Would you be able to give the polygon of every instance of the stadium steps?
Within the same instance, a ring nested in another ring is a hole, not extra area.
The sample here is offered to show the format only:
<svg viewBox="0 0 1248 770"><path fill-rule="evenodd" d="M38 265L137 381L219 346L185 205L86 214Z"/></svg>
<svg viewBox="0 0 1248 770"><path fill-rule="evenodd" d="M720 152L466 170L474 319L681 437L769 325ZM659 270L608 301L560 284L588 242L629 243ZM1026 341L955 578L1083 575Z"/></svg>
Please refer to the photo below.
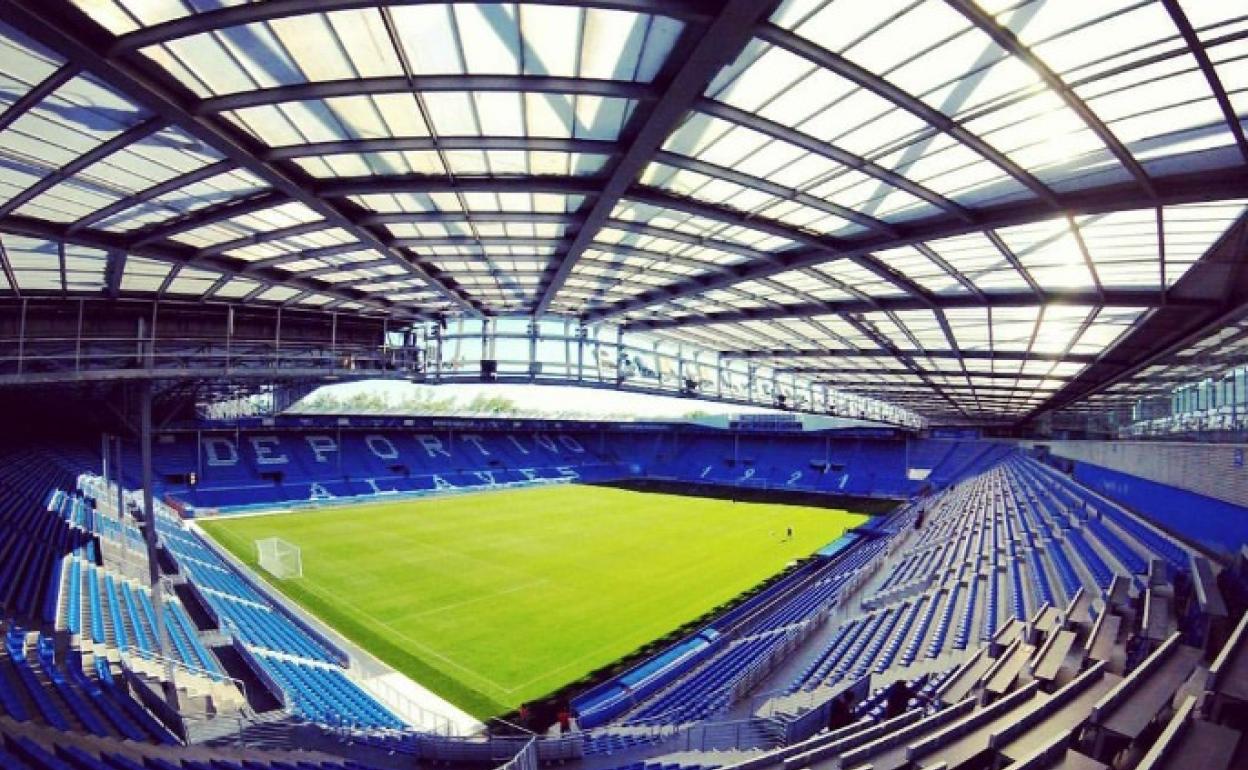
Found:
<svg viewBox="0 0 1248 770"><path fill-rule="evenodd" d="M242 682L248 707L253 714L260 715L276 710L280 712L284 705L281 701L258 676L252 666L247 663L231 643L225 646L217 647L213 650L226 675Z"/></svg>
<svg viewBox="0 0 1248 770"><path fill-rule="evenodd" d="M292 749L290 743L278 749L259 750L254 748L189 746L124 743L92 735L60 732L37 724L0 722L0 768L46 768L82 770L99 767L115 770L262 770L361 770L399 766L394 763L351 764L351 760L343 756L344 750L326 742L313 748ZM17 765L17 756L30 756L17 749L20 744L28 753L32 746L39 756L52 759L41 765ZM100 764L90 765L84 757ZM58 758L64 764L52 764Z"/></svg>
<svg viewBox="0 0 1248 770"><path fill-rule="evenodd" d="M281 744L290 737L283 731L268 730L265 726L285 724L289 721L289 716L281 711L256 714L247 710L243 719L231 717L204 719L188 719L184 721L187 733L186 739L189 744L212 746L229 746L241 743L258 748L276 749L287 747Z"/></svg>
<svg viewBox="0 0 1248 770"><path fill-rule="evenodd" d="M707 770L714 768L728 768L761 756L767 753L762 749L732 749L730 750L688 751L675 752L654 757L652 761L663 764L677 764L683 767L698 766Z"/></svg>

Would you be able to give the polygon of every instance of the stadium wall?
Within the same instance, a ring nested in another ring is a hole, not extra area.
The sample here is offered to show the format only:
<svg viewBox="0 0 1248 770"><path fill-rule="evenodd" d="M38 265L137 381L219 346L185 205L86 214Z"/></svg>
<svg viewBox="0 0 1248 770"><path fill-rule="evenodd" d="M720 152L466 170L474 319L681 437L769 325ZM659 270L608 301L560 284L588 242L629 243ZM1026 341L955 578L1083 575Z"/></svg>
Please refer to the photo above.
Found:
<svg viewBox="0 0 1248 770"><path fill-rule="evenodd" d="M896 508L900 501L893 498L858 496L788 489L773 486L755 487L701 483L695 480L685 480L674 478L634 478L615 481L595 482L598 485L643 492L654 492L748 502L782 503L796 505L806 505L845 509L873 516L886 514Z"/></svg>
<svg viewBox="0 0 1248 770"><path fill-rule="evenodd" d="M1072 461L1075 479L1095 490L1149 517L1160 526L1181 537L1215 552L1232 554L1248 539L1248 446L1237 444L1215 444L1103 441L1054 441L1038 443L1057 457Z"/></svg>

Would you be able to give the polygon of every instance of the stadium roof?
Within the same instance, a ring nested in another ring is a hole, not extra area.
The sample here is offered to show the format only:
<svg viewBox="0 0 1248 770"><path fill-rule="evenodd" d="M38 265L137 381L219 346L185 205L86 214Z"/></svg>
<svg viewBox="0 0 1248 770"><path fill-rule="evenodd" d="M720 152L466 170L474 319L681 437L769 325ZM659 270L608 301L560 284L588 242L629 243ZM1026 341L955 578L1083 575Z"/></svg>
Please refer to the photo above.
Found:
<svg viewBox="0 0 1248 770"><path fill-rule="evenodd" d="M257 3L174 0L0 0L0 290L8 294L199 297L382 314L411 321L452 316L562 315L654 334L816 377L828 385L947 417L1018 419L1135 373L1168 342L1207 332L1248 296L1238 290L1248 187L1248 6L1218 0L788 0L609 0L531 4L273 0Z"/></svg>

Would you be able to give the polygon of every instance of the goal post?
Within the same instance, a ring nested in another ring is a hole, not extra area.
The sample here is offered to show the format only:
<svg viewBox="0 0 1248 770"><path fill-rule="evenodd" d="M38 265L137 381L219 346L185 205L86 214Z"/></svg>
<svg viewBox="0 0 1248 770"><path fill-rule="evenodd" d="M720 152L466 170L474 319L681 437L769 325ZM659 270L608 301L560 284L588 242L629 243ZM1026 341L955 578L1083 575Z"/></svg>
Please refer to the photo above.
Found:
<svg viewBox="0 0 1248 770"><path fill-rule="evenodd" d="M276 537L255 540L258 553L259 565L271 574L280 579L297 578L302 576L301 550L293 544Z"/></svg>

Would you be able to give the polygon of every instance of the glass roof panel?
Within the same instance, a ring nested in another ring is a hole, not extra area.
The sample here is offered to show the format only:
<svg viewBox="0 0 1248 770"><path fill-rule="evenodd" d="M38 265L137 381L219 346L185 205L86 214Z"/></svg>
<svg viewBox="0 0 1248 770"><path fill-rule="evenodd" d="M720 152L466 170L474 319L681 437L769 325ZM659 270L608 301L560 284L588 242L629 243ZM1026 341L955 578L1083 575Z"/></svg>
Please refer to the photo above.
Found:
<svg viewBox="0 0 1248 770"><path fill-rule="evenodd" d="M128 261L122 290L359 308L360 304L281 282L284 274L371 292L424 310L454 306L400 262L358 241L363 226L408 258L427 263L489 312L531 313L539 298L557 313L655 321L662 332L648 342L682 339L712 348L876 347L875 333L898 347L950 351L945 329L924 301L943 305L957 345L965 349L1098 354L1152 310L1087 305L1103 295L1172 288L1246 209L1235 186L1246 160L1205 76L1162 3L1138 1L982 0L978 3L1068 86L1055 86L943 0L787 0L750 39L707 71L677 43L696 39L705 8L691 14L693 27L657 14L557 3L434 3L250 6L253 23L150 41L139 51L156 84L181 83L188 114L152 118L137 105L154 103L142 83L105 84L87 69L56 72L63 59L0 25L0 202L27 232L66 232L73 243L23 247L6 234L7 259L18 290L100 292L107 257L77 243L166 246L190 262L175 268L141 257ZM958 360L949 355L916 359L948 393L931 409L1018 413L1037 404L1083 365L1037 360ZM1248 18L1233 4L1181 1L1235 109L1248 116ZM114 35L201 13L217 19L222 3L74 0ZM853 374L853 387L921 400L931 387L889 355L852 362L896 372L881 379ZM649 158L628 150L651 120L681 114ZM675 328L670 319L710 313L745 319L746 309L774 320ZM597 190L626 157L642 170L606 199ZM668 90L686 67L708 85L699 97ZM204 264L279 276L274 286L199 268ZM603 200L610 214L598 232L570 238ZM270 208L225 218L235 203L263 195ZM33 107L18 114L11 106L56 73ZM1116 153L1118 141L1151 179L1142 183ZM864 322L831 313L835 303L867 310ZM135 126L129 146L97 148ZM590 244L560 271L570 243ZM409 192L357 194L374 178L378 188ZM884 275L891 270L914 286L908 292ZM120 38L108 51L134 51ZM550 77L571 83L554 94ZM962 367L978 373L971 390ZM1031 177L1053 193L1037 195Z"/></svg>
<svg viewBox="0 0 1248 770"><path fill-rule="evenodd" d="M1031 277L1044 289L1094 289L1096 279L1089 268L1087 259L1067 220L1058 218L1032 224L1000 229L998 233Z"/></svg>
<svg viewBox="0 0 1248 770"><path fill-rule="evenodd" d="M955 277L913 246L876 252L874 256L886 265L896 270L906 277L914 281L927 290L939 294L965 294L967 290Z"/></svg>
<svg viewBox="0 0 1248 770"><path fill-rule="evenodd" d="M267 187L247 171L235 170L220 173L198 182L191 183L158 196L138 202L100 220L95 226L107 230L123 232L175 218L208 206L220 204L232 199L250 196Z"/></svg>
<svg viewBox="0 0 1248 770"><path fill-rule="evenodd" d="M131 256L127 258L120 286L122 292L154 292L160 288L172 268L169 264Z"/></svg>
<svg viewBox="0 0 1248 770"><path fill-rule="evenodd" d="M6 110L38 84L46 80L64 62L60 57L38 45L7 25L0 23L0 60L5 61L5 67L0 72L0 114Z"/></svg>
<svg viewBox="0 0 1248 770"><path fill-rule="evenodd" d="M966 20L946 4L937 2L914 3L843 51L846 57L868 70L885 73L920 55L928 62L926 75L920 76L913 72L907 77L897 77L894 72L888 78L899 85L922 85L921 80L933 85L963 71L960 41L968 43L978 52L994 49L988 39L977 32L972 33ZM912 92L921 92L926 88L906 88Z"/></svg>
<svg viewBox="0 0 1248 770"><path fill-rule="evenodd" d="M0 134L0 156L6 160L0 167L0 205L37 182L141 122L147 116L144 112L93 77L81 75L70 80L31 108L17 116Z"/></svg>
<svg viewBox="0 0 1248 770"><path fill-rule="evenodd" d="M900 295L904 292L889 282L857 264L845 259L821 265L815 269L818 273L831 279L840 285L869 296L878 297Z"/></svg>
<svg viewBox="0 0 1248 770"><path fill-rule="evenodd" d="M1245 211L1245 201L1227 201L1217 203L1195 204L1167 207L1163 211L1163 221L1166 285L1171 286L1183 275L1190 266L1212 247L1217 240Z"/></svg>

